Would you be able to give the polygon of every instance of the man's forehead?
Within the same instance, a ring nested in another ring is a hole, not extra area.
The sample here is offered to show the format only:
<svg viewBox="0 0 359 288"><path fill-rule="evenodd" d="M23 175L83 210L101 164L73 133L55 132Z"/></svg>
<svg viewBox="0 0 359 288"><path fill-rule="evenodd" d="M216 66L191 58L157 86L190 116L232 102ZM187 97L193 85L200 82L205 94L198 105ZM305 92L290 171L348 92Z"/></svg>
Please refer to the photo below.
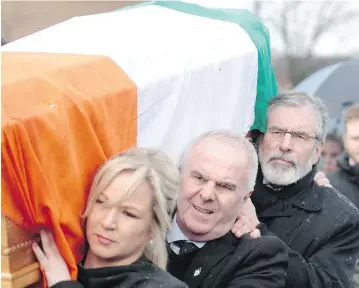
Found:
<svg viewBox="0 0 359 288"><path fill-rule="evenodd" d="M268 126L275 126L279 128L298 130L312 130L317 127L317 122L318 120L314 111L313 108L307 105L302 106L281 106L275 107L269 110L268 114L267 121Z"/></svg>
<svg viewBox="0 0 359 288"><path fill-rule="evenodd" d="M200 149L205 147L197 146L190 155L190 158L188 162L189 167L188 168L192 171L197 171L206 174L207 176L216 178L218 180L230 179L234 181L234 180L238 179L238 174L245 169L247 164L245 159L249 157L244 157L244 150L232 149L228 148L222 151L218 151L209 149Z"/></svg>

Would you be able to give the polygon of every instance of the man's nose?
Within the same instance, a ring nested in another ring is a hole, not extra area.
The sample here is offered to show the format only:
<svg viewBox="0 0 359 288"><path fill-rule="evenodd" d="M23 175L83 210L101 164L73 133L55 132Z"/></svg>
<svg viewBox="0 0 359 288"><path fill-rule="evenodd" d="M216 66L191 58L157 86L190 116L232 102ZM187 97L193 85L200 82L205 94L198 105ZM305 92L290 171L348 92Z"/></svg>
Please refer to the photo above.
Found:
<svg viewBox="0 0 359 288"><path fill-rule="evenodd" d="M215 199L215 187L216 185L214 181L208 181L202 189L200 193L201 197L202 197L203 201L214 201Z"/></svg>
<svg viewBox="0 0 359 288"><path fill-rule="evenodd" d="M102 226L107 229L115 229L116 227L116 207L110 207L105 213L104 217L101 222Z"/></svg>
<svg viewBox="0 0 359 288"><path fill-rule="evenodd" d="M292 148L292 138L291 134L287 133L286 133L283 138L281 142L280 141L280 145L279 147L281 151L286 152L290 151Z"/></svg>

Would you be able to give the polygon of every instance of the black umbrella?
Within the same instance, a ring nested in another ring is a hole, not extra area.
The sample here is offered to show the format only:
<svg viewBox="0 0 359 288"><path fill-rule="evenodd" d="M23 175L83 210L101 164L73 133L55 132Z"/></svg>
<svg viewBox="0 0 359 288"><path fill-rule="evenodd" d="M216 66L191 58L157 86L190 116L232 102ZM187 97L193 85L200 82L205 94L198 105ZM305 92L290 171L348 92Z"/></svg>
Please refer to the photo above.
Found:
<svg viewBox="0 0 359 288"><path fill-rule="evenodd" d="M359 103L359 59L350 59L352 60L345 61L329 66L318 71L313 74L296 86L295 90L306 92L319 97L322 99L329 109L331 118L338 118L342 113L342 111L352 104Z"/></svg>

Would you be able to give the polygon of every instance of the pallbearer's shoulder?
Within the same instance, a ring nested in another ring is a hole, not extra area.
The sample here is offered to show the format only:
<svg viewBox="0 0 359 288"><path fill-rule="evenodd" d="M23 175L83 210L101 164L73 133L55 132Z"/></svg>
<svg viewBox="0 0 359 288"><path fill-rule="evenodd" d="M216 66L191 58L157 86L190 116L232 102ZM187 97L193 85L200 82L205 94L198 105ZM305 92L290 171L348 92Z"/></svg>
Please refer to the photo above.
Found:
<svg viewBox="0 0 359 288"><path fill-rule="evenodd" d="M244 248L247 254L254 254L252 255L258 254L263 255L263 257L274 255L280 253L287 253L287 247L285 243L281 239L274 235L270 234L253 239L248 235L244 235L240 238L238 242L237 251L243 251Z"/></svg>
<svg viewBox="0 0 359 288"><path fill-rule="evenodd" d="M359 222L359 209L342 193L333 187L321 186L315 185L312 192L316 194L318 199L317 203L320 208L321 213L327 215L339 216L345 214L355 219Z"/></svg>
<svg viewBox="0 0 359 288"><path fill-rule="evenodd" d="M161 287L166 288L188 288L188 286L183 282L174 277L169 273L156 265L150 263L151 267L151 273L147 276L145 276L146 280L142 285L135 287L144 288L157 288Z"/></svg>

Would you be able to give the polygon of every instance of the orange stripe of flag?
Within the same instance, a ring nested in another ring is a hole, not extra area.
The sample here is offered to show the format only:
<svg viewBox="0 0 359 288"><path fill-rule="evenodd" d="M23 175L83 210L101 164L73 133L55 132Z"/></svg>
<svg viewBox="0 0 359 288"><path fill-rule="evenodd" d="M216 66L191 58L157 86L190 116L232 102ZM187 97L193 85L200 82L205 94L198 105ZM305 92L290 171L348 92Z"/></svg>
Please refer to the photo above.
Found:
<svg viewBox="0 0 359 288"><path fill-rule="evenodd" d="M98 166L111 156L136 145L137 131L137 91L135 83L109 57L61 54L33 53L15 53L3 52L2 57L2 152L2 215L32 232L38 232L40 227L53 229L58 246L69 266L73 279L77 274L76 264L83 258L83 231L81 214L84 210L91 181Z"/></svg>

